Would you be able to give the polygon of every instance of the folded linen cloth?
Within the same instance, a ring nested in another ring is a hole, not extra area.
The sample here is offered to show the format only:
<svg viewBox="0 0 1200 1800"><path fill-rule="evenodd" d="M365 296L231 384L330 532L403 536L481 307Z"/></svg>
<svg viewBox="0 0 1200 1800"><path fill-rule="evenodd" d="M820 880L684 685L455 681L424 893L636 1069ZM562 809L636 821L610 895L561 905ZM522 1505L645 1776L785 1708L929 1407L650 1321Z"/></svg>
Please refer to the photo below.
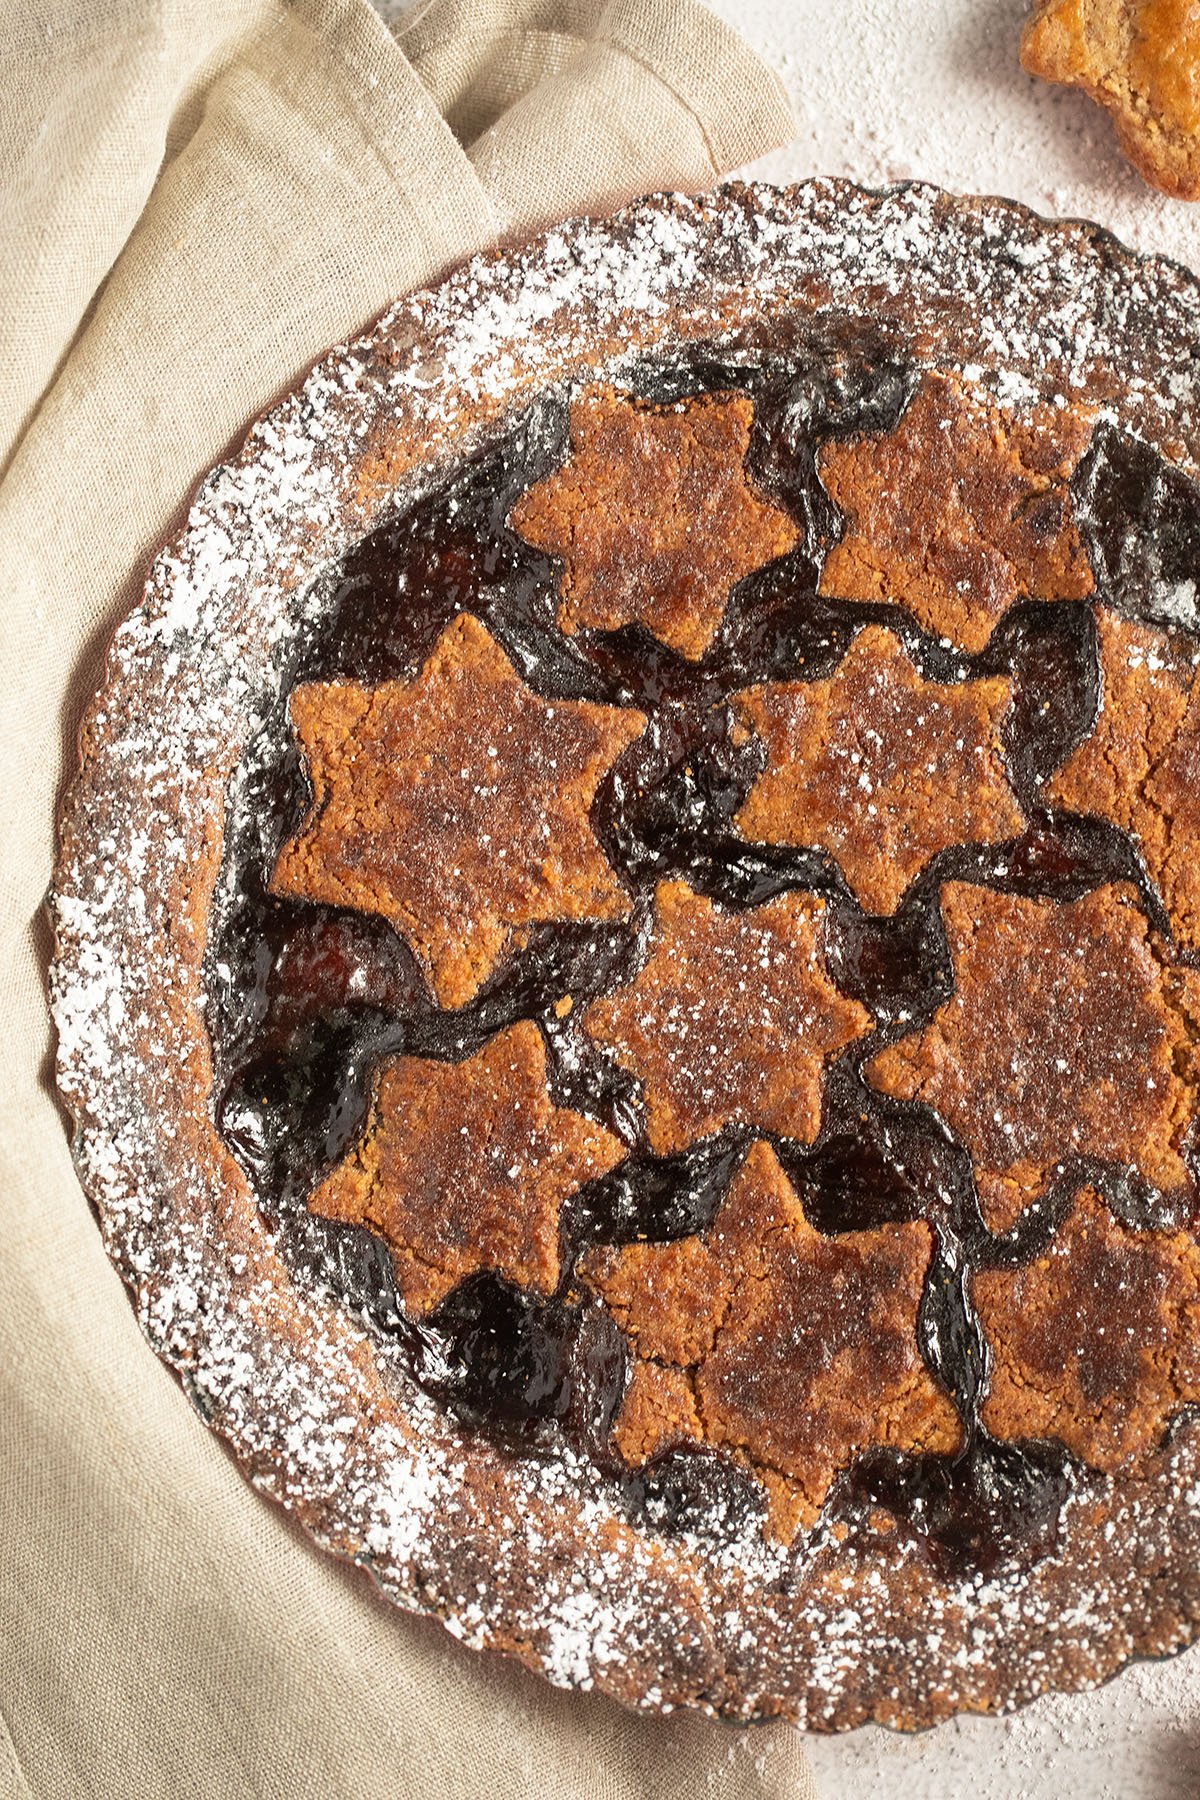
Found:
<svg viewBox="0 0 1200 1800"><path fill-rule="evenodd" d="M72 767L78 711L100 678L105 643L200 476L326 346L354 331L401 291L432 280L474 250L579 210L602 210L653 187L701 188L786 137L792 127L779 85L726 26L690 0L431 0L391 31L363 0L9 0L0 63L0 641L3 645L0 1064L0 1795L79 1799L463 1797L807 1796L811 1790L798 1735L786 1727L739 1734L699 1718L641 1719L593 1696L560 1693L496 1659L463 1653L441 1629L388 1606L363 1574L324 1555L249 1486L144 1343L72 1172L65 1123L53 1096L44 978L49 946L42 904L53 861L55 800Z"/></svg>

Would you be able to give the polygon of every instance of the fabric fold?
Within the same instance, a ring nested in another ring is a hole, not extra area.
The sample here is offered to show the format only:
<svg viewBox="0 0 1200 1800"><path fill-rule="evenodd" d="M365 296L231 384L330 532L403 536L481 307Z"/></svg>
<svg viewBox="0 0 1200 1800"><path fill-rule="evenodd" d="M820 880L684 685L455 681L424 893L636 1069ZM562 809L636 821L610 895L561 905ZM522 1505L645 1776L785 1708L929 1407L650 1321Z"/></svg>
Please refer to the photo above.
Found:
<svg viewBox="0 0 1200 1800"><path fill-rule="evenodd" d="M537 204L548 157L559 157L558 212L598 210L628 196L628 171L638 163L648 131L655 136L656 185L685 188L709 181L761 154L762 144L787 139L793 126L782 83L720 18L696 0L563 0L429 0L400 32L401 45L469 152L478 174L505 222L554 216Z"/></svg>
<svg viewBox="0 0 1200 1800"><path fill-rule="evenodd" d="M143 1341L72 1170L65 1124L52 1092L43 901L53 865L55 800L74 763L76 719L101 673L104 646L201 476L328 345L353 333L402 291L432 280L479 248L577 210L597 210L659 186L705 187L734 161L768 150L791 130L774 78L694 0L435 0L396 38L363 0L10 0L1 55L0 177L6 197L0 263L0 574L5 671L0 736L6 772L0 904L0 1424L0 1792L46 1800L221 1800L254 1793L282 1800L357 1800L377 1794L634 1800L705 1793L791 1800L810 1793L798 1734L781 1728L739 1734L700 1718L641 1719L591 1695L561 1694L506 1664L464 1652L439 1628L386 1605L363 1574L326 1556L248 1484Z"/></svg>

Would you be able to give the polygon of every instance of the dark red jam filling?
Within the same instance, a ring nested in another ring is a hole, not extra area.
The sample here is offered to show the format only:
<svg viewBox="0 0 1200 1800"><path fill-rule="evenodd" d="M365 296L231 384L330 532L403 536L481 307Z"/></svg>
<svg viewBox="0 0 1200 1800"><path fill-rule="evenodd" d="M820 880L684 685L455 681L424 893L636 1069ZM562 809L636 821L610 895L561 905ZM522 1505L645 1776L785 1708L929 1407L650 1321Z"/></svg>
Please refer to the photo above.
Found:
<svg viewBox="0 0 1200 1800"><path fill-rule="evenodd" d="M555 565L505 526L513 501L566 455L565 400L543 399L403 517L374 531L324 580L321 622L297 643L280 705L248 752L232 800L221 889L208 952L209 1020L221 1096L219 1124L296 1267L404 1344L415 1378L472 1426L527 1454L565 1434L652 1526L721 1531L762 1504L755 1485L715 1451L674 1451L631 1474L608 1441L628 1368L621 1332L594 1298L578 1297L570 1273L587 1245L682 1237L710 1224L752 1134L728 1130L673 1157L649 1153L636 1083L587 1039L577 1023L586 1003L634 974L656 881L675 875L726 906L745 907L800 885L829 897L830 972L844 992L873 1009L879 1028L847 1049L829 1070L821 1134L812 1147L774 1140L810 1221L829 1234L925 1216L937 1235L918 1323L923 1356L959 1406L966 1444L956 1457L869 1452L838 1480L828 1504L853 1534L882 1504L940 1567L962 1573L1033 1560L1052 1546L1067 1492L1093 1477L1057 1443L995 1443L978 1420L984 1349L966 1289L969 1270L1034 1255L1083 1174L1130 1223L1171 1223L1170 1208L1119 1170L1080 1159L1006 1240L982 1222L967 1154L926 1110L893 1104L866 1086L859 1069L881 1047L931 1017L953 979L936 897L942 881L962 877L1026 895L1067 899L1113 878L1137 883L1153 924L1168 928L1130 840L1113 827L1048 814L1038 786L1088 730L1098 705L1095 630L1087 604L1017 605L980 656L967 657L926 637L903 609L819 598L816 580L840 523L815 474L822 439L890 429L911 394L917 375L861 328L830 326L819 341L768 344L727 360L702 348L625 371L620 384L655 402L738 388L754 397L751 476L802 528L799 548L736 587L716 641L700 662L685 662L638 627L566 637L555 627ZM276 851L304 814L306 779L286 725L286 691L300 681L414 676L444 625L463 608L477 615L540 694L637 706L651 721L599 791L591 816L602 845L636 901L631 924L543 926L467 1007L448 1013L433 1005L407 946L382 920L267 893ZM355 1140L373 1067L398 1052L457 1061L517 1019L536 1019L547 1041L554 1099L599 1119L628 1145L628 1159L569 1202L562 1223L564 1279L549 1301L485 1275L467 1280L418 1326L399 1311L388 1249L364 1229L312 1216L306 1195ZM761 768L762 748L735 732L726 697L755 681L828 676L859 629L875 620L899 634L923 675L936 681L1003 672L1016 684L1005 744L1011 781L1030 828L1015 844L953 849L936 856L890 919L865 915L825 853L747 846L731 823ZM1153 596L1194 567L1200 538L1200 494L1144 446L1103 427L1074 480L1077 517L1104 600L1153 617ZM568 990L577 1005L561 1020L553 1005Z"/></svg>

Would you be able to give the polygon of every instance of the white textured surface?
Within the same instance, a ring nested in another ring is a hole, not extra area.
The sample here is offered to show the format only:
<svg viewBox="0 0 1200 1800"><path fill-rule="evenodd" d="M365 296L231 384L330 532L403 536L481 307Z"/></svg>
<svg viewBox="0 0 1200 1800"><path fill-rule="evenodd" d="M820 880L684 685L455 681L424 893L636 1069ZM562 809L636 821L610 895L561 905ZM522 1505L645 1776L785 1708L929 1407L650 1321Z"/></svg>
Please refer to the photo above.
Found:
<svg viewBox="0 0 1200 1800"><path fill-rule="evenodd" d="M1200 204L1168 200L1149 189L1120 156L1107 116L1079 93L1036 82L1019 67L1018 45L1026 0L708 0L784 77L800 125L794 143L753 165L755 176L783 182L814 174L844 174L871 184L917 176L961 192L1001 193L1054 216L1087 216L1110 228L1134 248L1170 254L1200 269Z"/></svg>
<svg viewBox="0 0 1200 1800"><path fill-rule="evenodd" d="M1037 84L1022 72L1016 56L1025 0L709 0L783 75L800 123L794 143L753 166L757 177L784 182L813 174L843 174L874 184L916 175L960 192L1004 193L1049 214L1093 217L1138 249L1167 253L1200 270L1200 208L1153 194L1120 158L1107 118L1080 95ZM909 1740L870 1727L839 1740L809 1740L823 1800L1153 1800L1196 1800L1200 1793L1200 1648L1169 1664L1137 1667L1094 1695L1037 1702L1014 1720L965 1720Z"/></svg>

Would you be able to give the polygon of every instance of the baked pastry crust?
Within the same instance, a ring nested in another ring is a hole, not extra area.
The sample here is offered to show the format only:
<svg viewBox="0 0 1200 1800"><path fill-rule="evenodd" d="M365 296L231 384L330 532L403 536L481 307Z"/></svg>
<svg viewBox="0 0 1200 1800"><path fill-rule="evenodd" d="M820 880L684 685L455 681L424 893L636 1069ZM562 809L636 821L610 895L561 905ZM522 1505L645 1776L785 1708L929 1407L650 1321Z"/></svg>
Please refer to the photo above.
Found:
<svg viewBox="0 0 1200 1800"><path fill-rule="evenodd" d="M612 629L640 620L663 642L692 659L703 655L719 628L731 590L741 578L795 547L799 533L786 513L755 493L744 467L754 409L744 394L709 395L664 406L648 405L610 391L583 394L570 408L570 454L563 466L526 491L511 514L511 524L524 539L563 558L558 622L569 633L584 627Z"/></svg>
<svg viewBox="0 0 1200 1800"><path fill-rule="evenodd" d="M1191 355L1200 325L1200 289L1182 269L1134 258L1092 226L1047 224L1014 205L953 199L922 185L872 195L840 182L786 189L734 187L696 201L667 196L477 259L437 289L402 300L362 337L332 352L201 487L181 535L155 559L141 604L114 637L105 686L83 725L80 773L66 805L54 897L59 1084L75 1118L79 1173L147 1336L250 1475L326 1547L365 1566L400 1605L439 1616L465 1642L508 1652L560 1684L597 1688L640 1707L700 1706L734 1719L783 1714L831 1730L873 1719L909 1728L1100 1681L1133 1655L1162 1655L1192 1640L1200 1617L1200 1426L1185 1405L1139 1436L1137 1453L1104 1470L1047 1439L1010 1455L973 1431L959 1453L937 1381L922 1390L936 1414L922 1459L875 1450L844 1470L787 1543L763 1530L763 1508L717 1482L708 1505L675 1519L647 1476L591 1455L552 1421L534 1457L474 1425L415 1371L410 1322L363 1312L272 1223L220 1122L211 1019L227 1001L227 979L209 954L213 926L235 902L229 846L255 810L253 745L278 707L292 645L325 614L329 569L513 427L542 395L619 386L639 359L708 358L729 373L810 339L835 376L814 402L832 440L847 399L844 342L865 340L894 417L859 436L881 435L912 396L904 371L939 372L1009 414L1068 404L1194 482L1200 457L1200 415ZM846 1163L851 1201L888 1171L907 1281L929 1250L926 1285L965 1279L946 1247L967 1239L989 1269L1029 1264L1067 1207L1054 1190L1030 1234L994 1239L947 1200L951 1148L913 1125L918 1101L897 1101ZM793 1233L838 1238L814 1202L820 1168L843 1154L849 1112L827 1084L825 1133L789 1163L775 1200ZM999 608L979 664L928 661L931 680L995 679L1005 644L1040 657L1039 618L1087 603L1035 594L1033 623L1019 618L1020 588ZM734 672L746 629L734 590L714 644ZM1152 932L1170 933L1144 869L1127 868ZM1105 566L1096 523L1066 518L1057 494L1059 529L1078 528L1092 568ZM926 919L947 882L936 859L915 881ZM874 962L847 941L838 966L869 992ZM1154 1230L1183 1233L1188 1223L1159 1195ZM1069 504L1091 490L1090 449L1071 476ZM1006 1315L1047 1304L1033 1277L1023 1291ZM1037 882L1045 852L1030 835L1023 878ZM826 546L841 525L812 487ZM891 1042L928 1025L893 1016ZM986 1384L986 1351L963 1352ZM970 1505L945 1510L960 1477ZM398 961L378 991L409 980ZM1023 795L1052 769L1025 770Z"/></svg>
<svg viewBox="0 0 1200 1800"><path fill-rule="evenodd" d="M1072 901L1027 898L961 883L946 883L939 896L955 974L955 992L922 1030L901 1037L866 1064L866 1079L883 1093L931 1105L970 1149L983 1216L993 1230L1006 1233L1069 1159L1083 1151L1135 1171L1161 1192L1191 1194L1192 1180L1183 1149L1192 1123L1196 1035L1200 1025L1200 974L1164 960L1130 883L1100 885Z"/></svg>
<svg viewBox="0 0 1200 1800"><path fill-rule="evenodd" d="M1200 826L1200 682L1197 678L1198 649L1194 641L1105 611L1098 619L1101 695L1097 725L1044 789L1051 803L1085 815L1105 818L1131 833L1166 905L1175 939L1190 950L1200 949L1200 861L1189 848Z"/></svg>
<svg viewBox="0 0 1200 1800"><path fill-rule="evenodd" d="M1029 73L1057 83L1078 87L1110 112L1123 153L1149 184L1176 198L1200 199L1200 32L1192 0L1038 0L1021 39L1021 61Z"/></svg>
<svg viewBox="0 0 1200 1800"><path fill-rule="evenodd" d="M730 1449L767 1487L769 1533L787 1543L818 1518L833 1479L856 1452L876 1443L949 1453L959 1448L963 1433L957 1411L919 1357L917 1319L933 1246L930 1226L918 1220L829 1237L812 1228L769 1143L753 1142L710 1228L700 1235L664 1243L638 1243L588 1252L579 1266L580 1277L608 1304L631 1342L634 1361L614 1429L618 1447L629 1462L644 1464L665 1446L691 1442Z"/></svg>
<svg viewBox="0 0 1200 1800"><path fill-rule="evenodd" d="M348 906L390 919L415 951L438 1002L456 1008L471 1000L510 948L539 921L626 918L631 905L588 826L588 815L598 785L646 721L635 709L543 700L520 681L508 658L477 619L464 612L445 628L418 679L365 686L351 681L294 688L288 706L314 789L311 817L280 851L271 881L274 891ZM505 856L489 855L492 837Z"/></svg>
<svg viewBox="0 0 1200 1800"><path fill-rule="evenodd" d="M663 882L657 887L647 958L633 980L590 1004L582 1020L583 1030L642 1081L649 1146L666 1155L733 1124L776 1132L804 1144L811 1143L820 1128L823 1071L836 1053L871 1029L872 1018L860 1004L841 995L828 977L823 943L825 903L819 896L795 891L739 912L727 912L683 882ZM754 986L740 1005L746 969L757 972Z"/></svg>
<svg viewBox="0 0 1200 1800"><path fill-rule="evenodd" d="M940 851L964 842L996 842L1019 833L1025 821L1004 767L1001 723L1012 702L1012 685L1003 677L947 685L924 680L897 638L881 626L868 626L859 634L829 679L767 684L735 695L732 704L767 746L767 762L734 820L746 839L823 847L836 859L852 891L868 911L893 914L911 882Z"/></svg>
<svg viewBox="0 0 1200 1800"><path fill-rule="evenodd" d="M845 516L845 531L823 561L821 592L867 601L899 601L908 606L925 629L972 653L983 650L997 624L1020 596L1076 600L1092 592L1093 578L1071 516L1067 482L1090 438L1092 421L1076 407L1012 410L951 374L924 374L898 423L888 431L823 444L818 464L823 484Z"/></svg>

